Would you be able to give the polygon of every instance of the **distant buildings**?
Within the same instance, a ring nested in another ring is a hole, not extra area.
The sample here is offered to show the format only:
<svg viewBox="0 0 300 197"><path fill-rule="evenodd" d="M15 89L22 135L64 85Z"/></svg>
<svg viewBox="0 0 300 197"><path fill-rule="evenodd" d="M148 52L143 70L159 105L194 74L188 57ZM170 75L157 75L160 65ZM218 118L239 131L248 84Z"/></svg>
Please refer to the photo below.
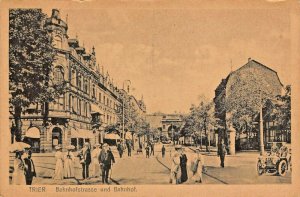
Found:
<svg viewBox="0 0 300 197"><path fill-rule="evenodd" d="M227 143L242 149L257 149L259 141L259 117L257 120L257 115L252 117L253 119L253 125L246 128L239 128L242 130L231 132L233 129L232 123L228 122L228 119L232 114L228 107L229 101L229 96L238 96L243 97L244 95L255 96L246 93L253 91L246 88L235 89L235 84L240 84L240 87L251 87L251 85L255 83L259 90L272 90L268 97L275 100L275 96L283 94L283 86L276 72L264 65L256 61L249 58L248 62L237 70L232 72L224 79L223 79L216 89L214 101L215 107L215 116L217 119L219 126L217 133L219 134L219 139L225 139L225 143ZM276 141L278 135L282 135L281 131L276 130L276 127L273 122L264 121L264 142L272 141ZM249 107L245 102L244 108ZM254 78L249 78L250 74L254 76ZM243 103L238 103L242 106ZM285 141L285 137L282 141ZM283 135L288 135L287 133Z"/></svg>
<svg viewBox="0 0 300 197"><path fill-rule="evenodd" d="M161 132L161 134L170 138L172 137L172 131L175 132L179 132L182 126L183 126L183 122L182 118L180 114L167 114L159 113L155 113L153 114L147 114L146 118L147 122L149 122L151 128L159 129Z"/></svg>
<svg viewBox="0 0 300 197"><path fill-rule="evenodd" d="M141 116L145 116L146 110L146 106L142 100L136 100L132 95L128 95L126 91L118 89L114 84L108 73L105 74L96 61L96 52L94 47L89 51L81 44L77 38L69 38L67 33L68 27L67 23L60 18L59 10L53 8L51 17L47 18L43 26L52 36L57 53L56 59L53 67L52 76L54 83L59 84L66 83L65 93L50 103L39 103L33 104L22 112L22 135L24 139L31 144L33 149L37 151L52 151L56 145L61 144L63 148L71 144L78 149L82 147L84 142L90 142L91 144L100 143L105 139L105 135L104 130L106 126L122 122L119 113L123 102L127 102L122 91L126 94L132 104ZM10 122L12 130L15 128L12 116Z"/></svg>

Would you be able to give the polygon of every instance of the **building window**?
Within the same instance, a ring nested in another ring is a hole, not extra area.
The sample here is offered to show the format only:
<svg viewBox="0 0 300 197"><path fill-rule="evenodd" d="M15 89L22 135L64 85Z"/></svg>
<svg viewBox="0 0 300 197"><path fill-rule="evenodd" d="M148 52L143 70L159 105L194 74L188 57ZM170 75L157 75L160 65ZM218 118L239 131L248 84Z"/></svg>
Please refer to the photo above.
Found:
<svg viewBox="0 0 300 197"><path fill-rule="evenodd" d="M99 101L101 104L102 97L101 93L99 93Z"/></svg>
<svg viewBox="0 0 300 197"><path fill-rule="evenodd" d="M93 85L92 94L92 98L96 98L96 94L95 85Z"/></svg>
<svg viewBox="0 0 300 197"><path fill-rule="evenodd" d="M105 105L109 106L109 98L107 98L107 104Z"/></svg>
<svg viewBox="0 0 300 197"><path fill-rule="evenodd" d="M76 82L76 71L74 70L72 70L71 80L71 84L75 86Z"/></svg>
<svg viewBox="0 0 300 197"><path fill-rule="evenodd" d="M56 66L54 69L54 82L55 84L59 84L63 82L64 80L64 71L62 67L60 66Z"/></svg>
<svg viewBox="0 0 300 197"><path fill-rule="evenodd" d="M73 102L72 104L73 101L71 93L69 96L69 109L72 113L73 109L72 111L73 107Z"/></svg>
<svg viewBox="0 0 300 197"><path fill-rule="evenodd" d="M76 84L79 89L83 88L81 87L82 83L82 79L81 74L77 72L77 84Z"/></svg>
<svg viewBox="0 0 300 197"><path fill-rule="evenodd" d="M106 100L105 101L105 96L104 94L103 99L104 105Z"/></svg>
<svg viewBox="0 0 300 197"><path fill-rule="evenodd" d="M78 114L81 115L81 100L79 98L77 104L78 104L77 111L78 109Z"/></svg>
<svg viewBox="0 0 300 197"><path fill-rule="evenodd" d="M84 79L83 88L83 90L86 94L88 90L88 84L87 79Z"/></svg>

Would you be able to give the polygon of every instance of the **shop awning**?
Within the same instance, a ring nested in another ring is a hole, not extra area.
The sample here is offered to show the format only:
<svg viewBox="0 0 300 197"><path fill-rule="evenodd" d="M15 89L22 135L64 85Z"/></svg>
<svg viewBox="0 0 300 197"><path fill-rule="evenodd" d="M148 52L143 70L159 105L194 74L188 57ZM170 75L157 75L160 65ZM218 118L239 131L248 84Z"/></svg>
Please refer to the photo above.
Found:
<svg viewBox="0 0 300 197"><path fill-rule="evenodd" d="M71 128L71 138L81 138L85 139L90 138L94 138L94 136L91 130L79 129Z"/></svg>
<svg viewBox="0 0 300 197"><path fill-rule="evenodd" d="M92 130L77 129L77 130L79 133L79 135L80 137L85 139L90 138L94 138L94 134L93 134Z"/></svg>
<svg viewBox="0 0 300 197"><path fill-rule="evenodd" d="M91 114L97 113L102 114L101 111L101 109L95 104L91 104Z"/></svg>
<svg viewBox="0 0 300 197"><path fill-rule="evenodd" d="M106 139L110 139L114 140L121 139L119 135L114 133L108 133L110 134L106 133L104 137Z"/></svg>
<svg viewBox="0 0 300 197"><path fill-rule="evenodd" d="M39 128L35 127L33 127L29 128L26 132L25 137L29 138L33 138L38 139L40 138L40 132Z"/></svg>
<svg viewBox="0 0 300 197"><path fill-rule="evenodd" d="M75 128L71 128L71 138L81 138L79 133Z"/></svg>

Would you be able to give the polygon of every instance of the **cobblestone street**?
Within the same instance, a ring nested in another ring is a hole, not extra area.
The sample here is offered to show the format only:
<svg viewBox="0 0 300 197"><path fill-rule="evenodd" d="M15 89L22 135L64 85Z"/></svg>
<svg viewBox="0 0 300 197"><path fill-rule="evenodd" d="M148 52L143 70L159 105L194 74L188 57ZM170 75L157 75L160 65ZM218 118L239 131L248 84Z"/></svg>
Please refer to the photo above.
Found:
<svg viewBox="0 0 300 197"><path fill-rule="evenodd" d="M284 177L273 175L266 175L258 176L256 170L256 163L259 152L244 152L238 153L234 156L228 155L225 160L225 168L220 168L219 163L220 161L215 152L210 153L203 153L207 172L204 172L203 177L203 184L264 184L287 183L291 183L291 174L290 170ZM166 154L165 158L161 158L161 145L156 145L155 149L156 151L154 156L147 158L141 153L137 154L137 152L133 150L131 158L127 156L127 151L124 152L123 158L119 158L117 152L114 148L113 150L116 161L112 168L112 171L110 184L126 185L155 184L169 184L169 170L171 163L170 155L171 145L166 145ZM46 184L53 185L60 184L78 185L82 184L93 185L98 185L102 184L101 178L91 178L86 180L82 180L81 175L81 169L79 163L76 167L75 179L53 180L51 177L51 173L53 173L53 169L47 168L49 169L37 167L38 177L34 179L33 184ZM185 146L185 151L189 160L193 153L193 149ZM190 180L182 184L195 184ZM34 159L37 161L41 158L35 157ZM187 167L189 170L189 161Z"/></svg>

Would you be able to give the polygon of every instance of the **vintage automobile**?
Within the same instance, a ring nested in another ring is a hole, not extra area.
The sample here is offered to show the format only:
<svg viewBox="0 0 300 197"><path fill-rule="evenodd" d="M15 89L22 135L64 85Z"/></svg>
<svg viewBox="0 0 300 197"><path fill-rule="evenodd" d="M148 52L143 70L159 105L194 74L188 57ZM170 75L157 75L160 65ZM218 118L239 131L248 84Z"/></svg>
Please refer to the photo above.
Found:
<svg viewBox="0 0 300 197"><path fill-rule="evenodd" d="M287 170L291 170L291 151L289 147L283 142L270 142L272 143L268 143L267 147L271 147L270 151L265 155L259 156L258 158L257 167L257 171L258 175L261 175L265 173L273 174L277 174L281 176L285 176L287 171Z"/></svg>

